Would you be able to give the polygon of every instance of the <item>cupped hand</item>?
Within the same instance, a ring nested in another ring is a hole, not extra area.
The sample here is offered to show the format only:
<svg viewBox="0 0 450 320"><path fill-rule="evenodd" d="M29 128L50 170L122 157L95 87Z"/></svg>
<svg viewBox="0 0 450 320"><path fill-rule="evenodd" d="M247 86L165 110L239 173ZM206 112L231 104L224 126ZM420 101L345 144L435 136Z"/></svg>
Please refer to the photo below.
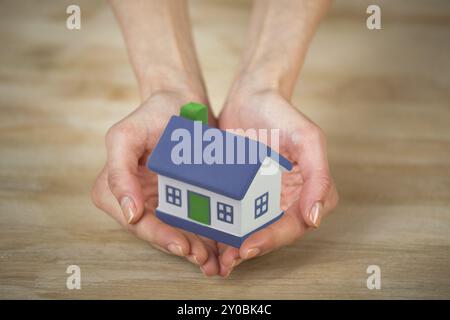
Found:
<svg viewBox="0 0 450 320"><path fill-rule="evenodd" d="M281 219L264 229L253 234L247 238L239 249L222 244L218 244L220 256L220 274L227 277L236 266L243 261L265 254L283 246L291 244L298 239L310 228L317 228L322 218L338 204L338 194L329 170L327 157L325 136L321 129L280 95L272 90L268 90L251 94L247 92L235 95L227 101L219 118L219 128L224 129L280 129L279 152L293 163L294 167L290 172L286 172L282 174L281 208L285 213Z"/></svg>
<svg viewBox="0 0 450 320"><path fill-rule="evenodd" d="M92 191L92 199L96 206L107 213L125 228L138 237L148 242L155 247L165 252L184 257L201 268L202 272L206 275L216 275L219 270L217 247L214 241L196 235L170 226L160 221L155 215L158 198L157 176L146 168L146 160L157 142L171 116L179 113L180 106L190 101L196 101L193 97L171 92L159 92L152 95L133 112L110 129L106 136L107 160L105 166L96 179Z"/></svg>

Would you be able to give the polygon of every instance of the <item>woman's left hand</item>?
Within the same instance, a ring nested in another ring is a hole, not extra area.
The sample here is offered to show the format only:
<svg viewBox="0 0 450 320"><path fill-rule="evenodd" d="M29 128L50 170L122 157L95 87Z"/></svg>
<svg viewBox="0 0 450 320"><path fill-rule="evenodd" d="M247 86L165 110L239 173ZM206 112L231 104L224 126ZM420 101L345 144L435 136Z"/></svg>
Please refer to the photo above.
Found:
<svg viewBox="0 0 450 320"><path fill-rule="evenodd" d="M237 94L228 100L219 118L219 125L221 129L280 129L279 152L293 163L294 167L290 172L282 173L281 209L286 212L281 219L264 229L255 233L245 240L239 249L219 243L220 263L220 275L227 276L242 261L263 255L283 246L291 244L302 236L307 229L319 227L322 218L337 206L338 200L337 190L330 174L327 157L325 135L321 129L280 95L272 90L262 91L251 94L244 90L245 94Z"/></svg>

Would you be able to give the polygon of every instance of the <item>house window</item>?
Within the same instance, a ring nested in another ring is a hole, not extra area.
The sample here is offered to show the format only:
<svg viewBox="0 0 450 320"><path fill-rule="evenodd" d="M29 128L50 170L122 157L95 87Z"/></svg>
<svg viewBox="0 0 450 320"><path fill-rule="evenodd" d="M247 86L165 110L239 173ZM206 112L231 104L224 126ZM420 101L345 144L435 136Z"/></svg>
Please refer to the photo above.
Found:
<svg viewBox="0 0 450 320"><path fill-rule="evenodd" d="M181 190L177 188L167 185L166 186L166 201L167 203L175 205L181 207Z"/></svg>
<svg viewBox="0 0 450 320"><path fill-rule="evenodd" d="M255 199L255 218L257 218L259 217L268 211L268 192L267 192Z"/></svg>
<svg viewBox="0 0 450 320"><path fill-rule="evenodd" d="M233 207L230 205L225 204L220 202L218 202L217 205L217 216L218 220L223 221L228 223L233 224Z"/></svg>

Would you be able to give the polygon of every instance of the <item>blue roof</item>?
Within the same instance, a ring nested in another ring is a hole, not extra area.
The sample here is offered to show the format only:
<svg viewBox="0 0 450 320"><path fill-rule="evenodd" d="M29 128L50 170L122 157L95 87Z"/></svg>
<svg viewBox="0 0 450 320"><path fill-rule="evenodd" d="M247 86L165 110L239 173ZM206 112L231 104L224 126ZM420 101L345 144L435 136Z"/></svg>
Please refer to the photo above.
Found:
<svg viewBox="0 0 450 320"><path fill-rule="evenodd" d="M215 128L215 134L222 135L224 164L208 164L204 163L198 164L191 163L187 164L183 163L179 164L174 163L171 156L173 147L180 143L179 140L172 141L172 132L179 128L186 129L194 141L194 127L199 128L200 122L194 125L194 121L177 116L172 116L167 125L158 143L149 157L147 163L148 168L161 175L203 188L211 191L240 201L245 195L255 176L262 164L260 157L255 157L254 161L250 161L249 156L250 145L254 146L257 145L259 150L266 148L267 155L276 161L287 170L291 170L292 166L291 162L268 147L264 144L248 138ZM226 162L226 141L234 140L234 160L231 164ZM239 144L243 139L245 142L245 159L244 164L237 163L236 155ZM202 151L212 142L201 140L196 143L201 143ZM195 142L191 141L191 154L194 158L194 148ZM212 128L204 124L201 124L202 131Z"/></svg>

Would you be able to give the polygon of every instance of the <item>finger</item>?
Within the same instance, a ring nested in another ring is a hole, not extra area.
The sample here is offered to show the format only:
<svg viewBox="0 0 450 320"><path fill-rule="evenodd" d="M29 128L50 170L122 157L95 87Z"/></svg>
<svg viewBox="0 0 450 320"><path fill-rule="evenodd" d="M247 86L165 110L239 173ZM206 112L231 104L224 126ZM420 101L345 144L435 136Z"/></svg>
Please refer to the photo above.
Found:
<svg viewBox="0 0 450 320"><path fill-rule="evenodd" d="M236 266L240 264L242 260L240 257L239 253L239 249L226 245L223 249L219 259L220 265L220 269L219 274L223 277L228 277Z"/></svg>
<svg viewBox="0 0 450 320"><path fill-rule="evenodd" d="M138 178L138 168L139 158L145 153L146 139L146 130L140 126L129 121L123 121L112 127L108 133L106 139L108 158L107 162L108 170L108 183L110 188L120 205L122 212L128 223L132 224L138 222L144 211L144 198L142 192L142 188Z"/></svg>
<svg viewBox="0 0 450 320"><path fill-rule="evenodd" d="M208 254L208 258L204 264L199 267L204 275L209 277L210 276L217 275L219 272L219 262L216 254L214 250L214 249L209 246L207 246Z"/></svg>
<svg viewBox="0 0 450 320"><path fill-rule="evenodd" d="M308 226L317 228L326 212L332 209L331 202L327 200L334 186L329 171L326 149L326 143L324 133L316 126L311 124L307 129L296 132L291 136L292 142L290 146L298 164L304 181L301 189L299 205L300 212L304 220Z"/></svg>
<svg viewBox="0 0 450 320"><path fill-rule="evenodd" d="M231 246L225 245L220 256L220 263L225 267L233 268L234 267L239 263L240 257L239 252L239 248L236 248Z"/></svg>
<svg viewBox="0 0 450 320"><path fill-rule="evenodd" d="M339 200L339 196L337 190L336 185L332 179L331 184L330 191L329 191L324 203L324 214L325 216L333 210L338 204Z"/></svg>
<svg viewBox="0 0 450 320"><path fill-rule="evenodd" d="M162 222L154 215L149 212L143 215L139 223L133 225L129 225L121 210L114 196L109 189L107 183L107 175L106 170L103 170L96 182L92 192L92 197L96 206L110 215L120 224L141 239L148 242L159 249L180 256L185 256L189 254L190 250L190 242L182 232Z"/></svg>
<svg viewBox="0 0 450 320"><path fill-rule="evenodd" d="M332 192L333 188L335 190L334 184L329 176L320 176L316 177L311 177L306 179L301 191L299 200L299 208L305 222L311 227L318 228L324 216L334 208L333 202L331 201L331 197L337 197Z"/></svg>
<svg viewBox="0 0 450 320"><path fill-rule="evenodd" d="M218 243L216 241L209 238L204 237L199 235L198 237L213 251L216 256L220 255L219 254L218 249Z"/></svg>
<svg viewBox="0 0 450 320"><path fill-rule="evenodd" d="M223 255L221 254L226 250L224 249L228 248L228 245L224 244L225 243L218 242L217 245L217 250L219 255Z"/></svg>
<svg viewBox="0 0 450 320"><path fill-rule="evenodd" d="M188 232L183 232L184 234L188 239L190 243L190 251L186 258L191 262L199 266L203 265L207 260L208 258L209 252L205 243L196 235L192 233Z"/></svg>
<svg viewBox="0 0 450 320"><path fill-rule="evenodd" d="M129 229L138 237L152 244L166 249L173 254L179 256L187 256L190 252L190 241L182 232L160 221L155 215L149 213L145 213L137 224L129 226Z"/></svg>
<svg viewBox="0 0 450 320"><path fill-rule="evenodd" d="M304 234L308 227L301 219L299 219L296 213L298 206L298 201L294 204L286 212L281 219L265 228L253 234L247 239L243 243L239 250L240 257L245 260L251 259L268 253L283 246L291 244Z"/></svg>

